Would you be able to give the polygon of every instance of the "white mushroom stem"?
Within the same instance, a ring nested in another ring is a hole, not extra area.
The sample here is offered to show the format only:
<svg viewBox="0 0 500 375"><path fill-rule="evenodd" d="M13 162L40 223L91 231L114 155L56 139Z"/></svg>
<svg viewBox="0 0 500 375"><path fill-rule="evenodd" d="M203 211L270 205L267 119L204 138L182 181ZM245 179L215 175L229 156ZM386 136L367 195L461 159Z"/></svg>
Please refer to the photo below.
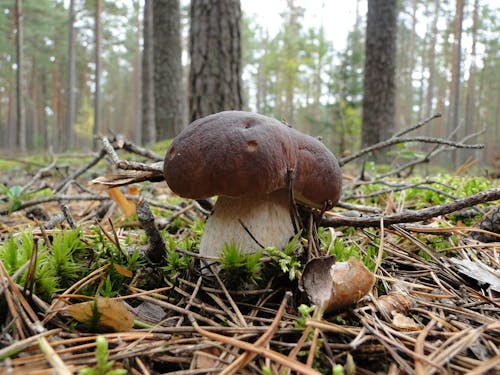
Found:
<svg viewBox="0 0 500 375"><path fill-rule="evenodd" d="M265 247L272 246L280 249L285 247L294 234L289 205L289 196L287 190L279 190L269 194L237 198L233 198L220 196L214 207L214 211L207 221L200 245L200 256L220 257L225 245L234 243L242 252L253 253L262 249L259 244Z"/></svg>

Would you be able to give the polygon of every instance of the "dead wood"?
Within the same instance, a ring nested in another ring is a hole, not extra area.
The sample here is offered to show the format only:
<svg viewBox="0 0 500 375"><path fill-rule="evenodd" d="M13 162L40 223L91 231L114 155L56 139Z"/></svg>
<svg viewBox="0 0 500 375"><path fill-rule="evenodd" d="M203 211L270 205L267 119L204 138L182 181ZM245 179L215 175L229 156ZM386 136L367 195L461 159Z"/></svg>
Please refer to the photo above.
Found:
<svg viewBox="0 0 500 375"><path fill-rule="evenodd" d="M329 226L336 227L341 226L364 227L378 227L382 218L386 225L424 221L441 215L445 215L466 208L472 207L479 204L499 200L500 198L500 188L496 188L475 194L465 198L457 199L451 202L415 211L398 213L389 215L362 216L358 217L343 217L339 215L326 215L321 223L322 226Z"/></svg>

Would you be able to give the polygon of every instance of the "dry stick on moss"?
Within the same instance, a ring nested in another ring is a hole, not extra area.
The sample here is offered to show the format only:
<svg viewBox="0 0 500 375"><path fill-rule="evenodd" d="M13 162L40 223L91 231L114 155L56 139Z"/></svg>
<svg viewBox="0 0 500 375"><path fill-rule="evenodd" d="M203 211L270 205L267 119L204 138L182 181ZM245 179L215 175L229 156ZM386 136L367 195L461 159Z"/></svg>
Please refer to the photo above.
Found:
<svg viewBox="0 0 500 375"><path fill-rule="evenodd" d="M291 359L276 351L260 347L253 344L230 337L225 336L205 330L199 326L192 314L189 314L188 317L196 331L200 334L209 339L225 344L237 347L241 349L261 355L281 365L299 373L307 375L320 375L321 373L307 366L300 362Z"/></svg>
<svg viewBox="0 0 500 375"><path fill-rule="evenodd" d="M500 198L500 188L494 188L470 196L465 198L461 198L448 203L411 212L406 212L383 216L385 225L423 221L437 216L444 215L479 204L499 200ZM358 217L326 216L320 226L327 227L350 226L355 227L375 227L379 225L381 216L377 215L377 216Z"/></svg>
<svg viewBox="0 0 500 375"><path fill-rule="evenodd" d="M145 232L148 238L149 244L145 254L152 262L156 263L160 263L164 260L165 254L165 243L157 227L156 226L154 217L149 207L148 203L144 200L139 200L136 206L136 210L139 223L142 228Z"/></svg>
<svg viewBox="0 0 500 375"><path fill-rule="evenodd" d="M276 316L266 332L253 344L259 347L263 347L268 344L272 337L275 333L278 327L288 302L292 296L291 292L287 291L276 314ZM247 351L241 355L220 373L220 375L227 375L232 374L241 369L253 359L257 354Z"/></svg>

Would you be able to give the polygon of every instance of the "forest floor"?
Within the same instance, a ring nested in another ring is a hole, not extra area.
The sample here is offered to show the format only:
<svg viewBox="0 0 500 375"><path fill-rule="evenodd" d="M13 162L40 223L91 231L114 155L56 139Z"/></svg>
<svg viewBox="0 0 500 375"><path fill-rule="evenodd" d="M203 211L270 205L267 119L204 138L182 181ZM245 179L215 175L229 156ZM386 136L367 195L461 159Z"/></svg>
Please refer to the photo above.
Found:
<svg viewBox="0 0 500 375"><path fill-rule="evenodd" d="M92 156L70 156L44 160L14 161L3 166L0 226L0 374L121 374L206 374L210 373L265 374L367 374L384 373L431 374L471 374L498 373L500 369L500 247L498 197L455 211L408 223L379 224L374 226L336 225L328 218L382 217L436 207L477 194L499 190L499 179L445 175L439 178L438 189L424 189L407 180L391 180L410 187L397 191L367 183L358 183L346 173L345 199L350 193L350 203L326 213L314 236L301 237L290 252L265 253L252 275L255 282L250 288L236 288L244 283L212 268L200 273L203 262L196 253L208 210L196 202L176 197L163 182L143 182L111 189L89 181L117 170L103 157L92 166ZM375 286L359 302L325 315L313 307L304 294L300 279L306 260L310 241L317 241L320 255L333 254L341 262L352 256L360 258L376 277ZM152 244L134 210L139 202L148 203L167 248L162 265L153 264L143 257ZM485 216L493 226L485 229L476 226Z"/></svg>

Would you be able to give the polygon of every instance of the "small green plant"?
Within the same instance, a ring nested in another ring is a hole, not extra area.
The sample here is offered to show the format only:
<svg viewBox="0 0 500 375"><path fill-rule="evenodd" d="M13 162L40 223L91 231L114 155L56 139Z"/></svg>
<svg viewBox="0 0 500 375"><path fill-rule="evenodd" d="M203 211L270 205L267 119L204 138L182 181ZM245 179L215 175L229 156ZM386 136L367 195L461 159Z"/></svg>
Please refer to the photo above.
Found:
<svg viewBox="0 0 500 375"><path fill-rule="evenodd" d="M268 366L263 366L262 369L262 373L265 375L272 375L276 373ZM289 370L282 370L280 374L281 375L286 375L290 373Z"/></svg>
<svg viewBox="0 0 500 375"><path fill-rule="evenodd" d="M343 375L345 374L344 367L342 365L338 364L332 367L332 375Z"/></svg>
<svg viewBox="0 0 500 375"><path fill-rule="evenodd" d="M75 281L79 278L79 274L83 269L83 264L76 261L75 256L80 254L74 254L85 248L84 243L80 241L81 230L77 228L77 229L61 232L54 236L51 253L46 257L46 261L57 277L59 286L63 288L70 286Z"/></svg>
<svg viewBox="0 0 500 375"><path fill-rule="evenodd" d="M329 255L335 255L337 261L346 261L352 256L353 256L359 259L360 255L359 249L353 244L346 246L343 240L337 237L334 242L334 243L329 252Z"/></svg>
<svg viewBox="0 0 500 375"><path fill-rule="evenodd" d="M307 319L310 319L312 315L311 315L315 309L314 305L309 306L304 304L302 304L298 307L299 317L294 323L295 328L306 328L306 323Z"/></svg>
<svg viewBox="0 0 500 375"><path fill-rule="evenodd" d="M22 186L14 185L10 187L6 187L6 186L0 183L0 189L3 194L7 197L8 201L8 205L9 213L18 210L22 206L22 202L23 192Z"/></svg>
<svg viewBox="0 0 500 375"><path fill-rule="evenodd" d="M183 272L189 269L191 263L189 257L176 251L176 244L174 240L170 238L166 251L166 266L162 267L162 269L166 274L170 280L174 280ZM186 238L184 245L190 246L189 242Z"/></svg>
<svg viewBox="0 0 500 375"><path fill-rule="evenodd" d="M262 252L252 253L244 253L233 243L225 246L222 253L221 262L222 269L220 273L223 280L229 288L240 288L248 284L257 284L260 278L260 274L261 266L260 261L262 256Z"/></svg>
<svg viewBox="0 0 500 375"><path fill-rule="evenodd" d="M283 273L286 273L291 281L295 279L299 269L301 268L301 264L298 258L298 253L301 248L300 239L301 233L296 234L282 251L274 247L268 247L264 250L273 260L279 267Z"/></svg>
<svg viewBox="0 0 500 375"><path fill-rule="evenodd" d="M81 375L123 375L127 374L127 370L123 369L113 369L114 361L109 361L109 355L108 344L106 340L103 336L97 336L96 341L96 366L93 368L85 368L80 370L79 373Z"/></svg>

